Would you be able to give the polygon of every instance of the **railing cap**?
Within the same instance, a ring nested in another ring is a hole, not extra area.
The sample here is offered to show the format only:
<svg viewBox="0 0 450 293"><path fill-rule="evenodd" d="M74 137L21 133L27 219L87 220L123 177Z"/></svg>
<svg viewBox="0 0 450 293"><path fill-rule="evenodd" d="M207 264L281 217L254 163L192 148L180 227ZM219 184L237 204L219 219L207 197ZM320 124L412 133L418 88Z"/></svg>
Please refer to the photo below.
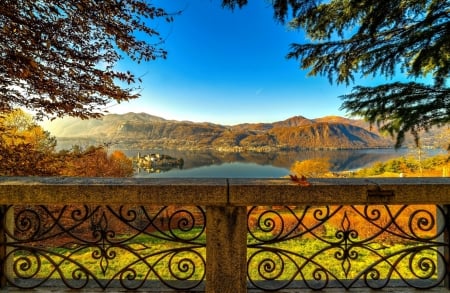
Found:
<svg viewBox="0 0 450 293"><path fill-rule="evenodd" d="M311 178L302 184L298 184L290 180L276 179L272 180L260 179L230 179L230 202L236 205L329 205L352 204L450 204L450 178L354 178L350 179L344 178Z"/></svg>
<svg viewBox="0 0 450 293"><path fill-rule="evenodd" d="M193 205L235 205L240 206L263 205L306 205L357 204L450 204L450 178L357 178L353 179L319 178L307 179L308 184L300 185L287 178L274 179L210 178L82 178L60 177L0 177L0 204L55 204L59 203L108 204L121 204L128 203L132 204Z"/></svg>
<svg viewBox="0 0 450 293"><path fill-rule="evenodd" d="M227 192L228 187L226 179L189 179L165 178L161 179L131 178L83 178L61 177L0 177L0 204L58 204L62 203L75 204L128 204L195 205L222 204L227 201Z"/></svg>

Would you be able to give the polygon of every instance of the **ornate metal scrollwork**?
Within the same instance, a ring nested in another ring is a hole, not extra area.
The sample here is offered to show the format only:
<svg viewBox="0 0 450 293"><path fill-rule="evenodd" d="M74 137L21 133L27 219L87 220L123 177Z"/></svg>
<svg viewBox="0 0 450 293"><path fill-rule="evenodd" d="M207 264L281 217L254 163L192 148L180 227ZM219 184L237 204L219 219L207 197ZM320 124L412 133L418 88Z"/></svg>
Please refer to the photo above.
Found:
<svg viewBox="0 0 450 293"><path fill-rule="evenodd" d="M205 225L206 217L203 208L198 206L186 207L160 206L156 207L140 206L41 206L9 206L3 219L3 227L7 239L1 245L6 248L7 254L2 266L10 285L21 288L33 288L60 281L69 288L78 289L92 286L101 288L120 287L130 290L138 289L143 287L160 286L180 290L186 290L199 287L205 278Z"/></svg>
<svg viewBox="0 0 450 293"><path fill-rule="evenodd" d="M248 278L253 287L264 290L279 290L285 288L305 287L318 290L330 287L341 287L347 289L353 287L367 287L375 289L383 288L391 284L402 285L421 289L435 287L441 285L446 274L444 250L449 245L443 241L446 214L440 206L373 205L371 206L358 206L292 207L288 206L268 207L254 207L248 210L248 229L250 237L248 244Z"/></svg>

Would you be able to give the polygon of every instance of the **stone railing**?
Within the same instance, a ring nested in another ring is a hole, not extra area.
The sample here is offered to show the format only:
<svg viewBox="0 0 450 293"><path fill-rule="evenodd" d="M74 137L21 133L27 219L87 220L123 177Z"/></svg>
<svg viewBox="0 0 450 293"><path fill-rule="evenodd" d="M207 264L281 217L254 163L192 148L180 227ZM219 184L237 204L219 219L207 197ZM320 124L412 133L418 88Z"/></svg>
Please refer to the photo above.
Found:
<svg viewBox="0 0 450 293"><path fill-rule="evenodd" d="M0 281L3 288L31 289L35 288L106 289L159 291L163 290L221 292L274 291L287 289L366 288L372 289L397 287L426 289L431 288L447 288L449 271L449 231L450 178L356 179L310 179L308 184L300 185L288 179L139 179L12 178L3 177L0 181L1 228L0 255L1 270Z"/></svg>

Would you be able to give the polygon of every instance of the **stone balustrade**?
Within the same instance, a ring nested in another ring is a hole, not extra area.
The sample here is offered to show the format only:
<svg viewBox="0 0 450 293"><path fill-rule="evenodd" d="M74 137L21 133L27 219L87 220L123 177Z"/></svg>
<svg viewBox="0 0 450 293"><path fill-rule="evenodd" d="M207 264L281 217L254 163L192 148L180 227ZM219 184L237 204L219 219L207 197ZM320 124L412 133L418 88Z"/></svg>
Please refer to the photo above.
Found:
<svg viewBox="0 0 450 293"><path fill-rule="evenodd" d="M316 179L309 179L309 186L301 186L288 179L145 179L2 177L0 181L0 203L2 207L1 247L0 256L2 265L1 284L3 288L19 288L24 289L60 286L83 290L95 287L102 289L119 288L129 289L222 292L273 291L293 288L324 289L331 287L350 289L360 286L374 289L397 286L425 289L447 287L449 269L448 206L450 202L450 178ZM313 238L321 244L316 253L303 254L299 244ZM352 221L357 216L375 227L373 236ZM84 265L75 254L87 250L96 264ZM376 263L369 263L360 270L359 265L364 253L379 257ZM130 263L114 269L120 254L129 254ZM321 262L320 255L329 254L336 267ZM140 239L144 237L157 237L157 244L146 245ZM166 243L176 244L173 248L162 250ZM160 270L169 273L169 280L164 279ZM394 241L393 236L399 238L400 247ZM64 271L73 265L69 275ZM99 272L94 272L93 266L99 267Z"/></svg>

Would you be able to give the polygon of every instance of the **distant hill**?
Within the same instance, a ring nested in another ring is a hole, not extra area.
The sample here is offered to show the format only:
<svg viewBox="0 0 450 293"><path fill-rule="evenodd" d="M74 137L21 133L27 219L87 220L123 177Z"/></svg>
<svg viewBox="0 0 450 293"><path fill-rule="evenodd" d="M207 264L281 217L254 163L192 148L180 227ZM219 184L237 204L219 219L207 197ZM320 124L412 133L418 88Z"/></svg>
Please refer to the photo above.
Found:
<svg viewBox="0 0 450 293"><path fill-rule="evenodd" d="M43 126L61 141L86 139L99 142L115 142L130 148L145 149L158 147L166 148L200 150L201 149L213 149L223 151L264 151L307 149L354 149L388 147L392 147L392 140L385 138L376 133L369 130L368 124L360 120L354 120L333 116L314 119L310 119L300 116L296 116L285 120L272 123L248 123L229 126L210 123L200 123L185 121L168 120L144 113L129 113L121 115L115 114L105 115L101 120L82 120L70 118L57 120Z"/></svg>
<svg viewBox="0 0 450 293"><path fill-rule="evenodd" d="M433 127L427 131L419 131L420 140L422 147L428 148L442 148L446 149L450 142L450 126ZM377 125L370 125L370 123L362 119L358 120L354 119L350 119L338 116L328 116L320 118L314 119L315 122L334 122L338 123L349 124L363 128L380 136L380 132L378 130ZM412 147L416 147L415 143L414 138L411 134L407 133L405 136L405 141L403 146ZM394 138L389 137L394 144Z"/></svg>

